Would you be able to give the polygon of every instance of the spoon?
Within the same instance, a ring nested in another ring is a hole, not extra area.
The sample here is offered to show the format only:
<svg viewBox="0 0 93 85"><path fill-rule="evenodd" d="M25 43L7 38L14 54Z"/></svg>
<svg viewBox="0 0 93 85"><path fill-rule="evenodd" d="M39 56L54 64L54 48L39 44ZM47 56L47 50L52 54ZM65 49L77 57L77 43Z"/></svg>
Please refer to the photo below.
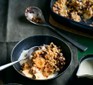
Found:
<svg viewBox="0 0 93 85"><path fill-rule="evenodd" d="M35 46L31 48L30 48L27 53L25 57L22 57L24 56L17 58L19 59L15 61L4 65L0 66L0 71L1 71L17 63L30 57L31 54L37 49L38 49L39 46Z"/></svg>
<svg viewBox="0 0 93 85"><path fill-rule="evenodd" d="M25 15L27 20L36 25L41 26L45 26L50 28L59 35L71 43L76 47L82 51L86 51L88 48L85 46L84 46L77 42L72 39L63 33L54 28L48 24L45 20L42 12L38 7L32 6L33 7L28 7L25 11Z"/></svg>

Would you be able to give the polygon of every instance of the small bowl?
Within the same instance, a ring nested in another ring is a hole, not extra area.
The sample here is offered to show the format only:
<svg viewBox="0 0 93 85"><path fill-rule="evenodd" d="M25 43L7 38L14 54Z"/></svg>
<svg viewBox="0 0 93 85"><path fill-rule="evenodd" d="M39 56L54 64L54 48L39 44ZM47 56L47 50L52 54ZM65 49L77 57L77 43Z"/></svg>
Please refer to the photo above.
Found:
<svg viewBox="0 0 93 85"><path fill-rule="evenodd" d="M64 74L64 73L70 65L72 58L72 52L68 44L64 41L52 36L43 35L40 35L36 36L32 36L24 39L18 42L13 49L11 53L11 60L12 62L18 59L23 50L26 50L34 46L40 46L44 44L48 44L47 45L51 43L52 42L56 45L61 47L62 51L63 54L66 59L66 63L62 69L62 70L58 72L57 76L53 77L54 78L44 79L45 80L49 80L59 77L59 76ZM18 62L17 64L13 65L14 69L20 74L25 77L27 78L29 77L27 77L22 73L21 73L20 69L21 71L21 66ZM36 79L29 78L29 79L34 80Z"/></svg>
<svg viewBox="0 0 93 85"><path fill-rule="evenodd" d="M93 80L93 54L89 54L91 55L87 55L82 58L81 58L79 66L76 74L78 76L76 77L81 77L92 78Z"/></svg>

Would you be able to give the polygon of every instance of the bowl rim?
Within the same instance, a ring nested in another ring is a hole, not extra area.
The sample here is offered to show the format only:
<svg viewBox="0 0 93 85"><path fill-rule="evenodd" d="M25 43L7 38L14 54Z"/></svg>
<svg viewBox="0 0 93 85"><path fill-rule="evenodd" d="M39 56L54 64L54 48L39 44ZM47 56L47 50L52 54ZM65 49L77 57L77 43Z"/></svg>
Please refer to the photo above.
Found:
<svg viewBox="0 0 93 85"><path fill-rule="evenodd" d="M70 54L71 58L70 56L70 61L68 66L66 67L64 71L62 71L62 73L56 75L55 77L47 79L34 79L27 77L23 74L18 71L13 64L13 68L20 74L24 77L29 79L32 80L39 81L43 81L52 80L57 78L63 74L64 72L65 74L65 72L69 67L71 65L73 57L72 59L72 55L73 56L72 50L68 44L65 40L61 40L61 39L55 36L49 35L33 35L35 36L30 36L23 39L16 43L11 52L11 63L13 60L12 59L12 55L16 47L22 42L29 38L36 37L43 37L41 36L46 37L50 37L60 40L62 42L69 48Z"/></svg>

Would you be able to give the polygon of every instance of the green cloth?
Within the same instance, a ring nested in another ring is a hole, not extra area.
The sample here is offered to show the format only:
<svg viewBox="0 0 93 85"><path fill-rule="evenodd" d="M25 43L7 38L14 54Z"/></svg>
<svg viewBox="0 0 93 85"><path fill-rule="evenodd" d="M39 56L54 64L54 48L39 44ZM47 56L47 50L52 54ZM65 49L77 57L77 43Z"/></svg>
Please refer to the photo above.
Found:
<svg viewBox="0 0 93 85"><path fill-rule="evenodd" d="M93 54L93 38L91 38L83 36L78 35L73 33L65 32L65 34L77 42L89 48L84 52L78 49L78 58L79 60L86 55L91 54ZM82 29L83 29L83 28L82 27ZM87 32L87 31L86 30L86 32Z"/></svg>
<svg viewBox="0 0 93 85"><path fill-rule="evenodd" d="M91 54L93 54L93 39L91 38L84 37L80 36L79 37L77 36L78 41L84 45L88 47L88 49L84 52L83 52L79 50L78 51L78 58L79 60L86 55Z"/></svg>

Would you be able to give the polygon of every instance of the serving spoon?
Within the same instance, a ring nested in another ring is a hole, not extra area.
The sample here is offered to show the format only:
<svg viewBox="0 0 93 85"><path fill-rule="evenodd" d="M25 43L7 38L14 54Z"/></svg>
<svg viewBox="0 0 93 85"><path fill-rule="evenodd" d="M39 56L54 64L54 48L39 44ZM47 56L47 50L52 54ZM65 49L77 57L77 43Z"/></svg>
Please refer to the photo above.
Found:
<svg viewBox="0 0 93 85"><path fill-rule="evenodd" d="M17 63L30 57L30 56L34 51L38 49L38 47L41 47L39 46L35 46L31 48L30 48L27 53L25 57L22 56L18 58L18 60L12 62L4 65L0 66L0 71L1 71Z"/></svg>
<svg viewBox="0 0 93 85"><path fill-rule="evenodd" d="M53 27L48 23L45 21L43 14L41 10L42 9L38 9L40 8L33 6L29 6L31 7L26 8L25 13L26 19L32 23L39 26L45 26L50 28L59 35L68 41L76 47L82 51L86 51L88 48L86 46L82 45L69 37L63 33L59 31Z"/></svg>

